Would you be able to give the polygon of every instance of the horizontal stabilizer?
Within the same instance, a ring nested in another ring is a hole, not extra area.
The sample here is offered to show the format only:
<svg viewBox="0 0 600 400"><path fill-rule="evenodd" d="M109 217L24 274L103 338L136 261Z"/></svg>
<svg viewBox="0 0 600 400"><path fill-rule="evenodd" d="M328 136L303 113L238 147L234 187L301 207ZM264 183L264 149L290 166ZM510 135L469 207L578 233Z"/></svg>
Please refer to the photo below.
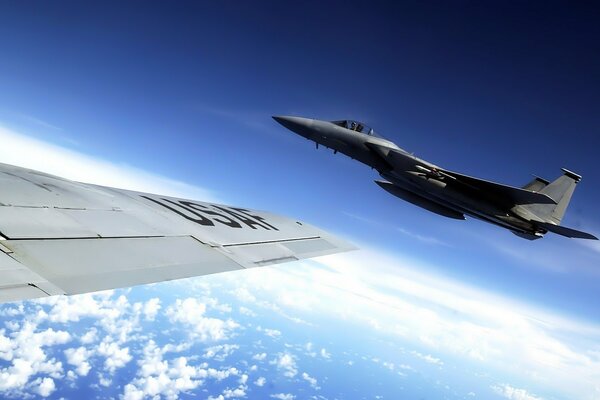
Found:
<svg viewBox="0 0 600 400"><path fill-rule="evenodd" d="M598 240L598 238L591 234L562 226L549 223L540 222L536 222L536 225L556 234L571 238L578 238L585 239Z"/></svg>

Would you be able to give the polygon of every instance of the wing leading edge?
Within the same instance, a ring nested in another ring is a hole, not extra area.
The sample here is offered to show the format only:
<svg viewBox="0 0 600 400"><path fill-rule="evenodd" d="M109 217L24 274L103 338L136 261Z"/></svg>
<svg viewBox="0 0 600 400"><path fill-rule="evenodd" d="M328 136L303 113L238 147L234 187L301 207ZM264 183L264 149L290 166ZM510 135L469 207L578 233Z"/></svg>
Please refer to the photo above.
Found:
<svg viewBox="0 0 600 400"><path fill-rule="evenodd" d="M0 184L4 188L0 195L0 302L64 294L75 294L170 280L274 264L351 250L353 246L319 229L305 223L265 212L79 183L17 167L0 164Z"/></svg>

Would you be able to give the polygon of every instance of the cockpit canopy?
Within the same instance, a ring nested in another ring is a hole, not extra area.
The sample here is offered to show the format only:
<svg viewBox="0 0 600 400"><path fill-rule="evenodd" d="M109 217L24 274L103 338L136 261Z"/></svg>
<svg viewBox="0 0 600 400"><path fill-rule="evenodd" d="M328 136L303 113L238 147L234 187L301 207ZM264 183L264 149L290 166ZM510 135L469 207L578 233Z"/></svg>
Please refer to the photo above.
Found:
<svg viewBox="0 0 600 400"><path fill-rule="evenodd" d="M379 137L383 137L374 132L373 128L372 128L361 122L353 120L340 120L338 121L332 121L332 123L338 126L358 132L369 135Z"/></svg>

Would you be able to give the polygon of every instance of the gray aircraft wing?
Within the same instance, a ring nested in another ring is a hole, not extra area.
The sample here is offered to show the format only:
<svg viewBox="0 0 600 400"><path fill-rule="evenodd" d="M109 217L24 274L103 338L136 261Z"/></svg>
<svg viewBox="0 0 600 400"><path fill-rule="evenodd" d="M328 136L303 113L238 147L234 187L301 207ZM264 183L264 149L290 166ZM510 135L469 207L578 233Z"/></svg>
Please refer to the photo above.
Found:
<svg viewBox="0 0 600 400"><path fill-rule="evenodd" d="M394 149L380 147L376 149L378 154L383 158L394 168L399 168L405 170L415 169L420 172L430 173L434 177L446 180L450 184L461 185L475 191L480 192L483 196L491 198L500 203L504 203L508 206L519 204L557 204L554 200L545 194L477 178L451 171L435 167L403 151Z"/></svg>
<svg viewBox="0 0 600 400"><path fill-rule="evenodd" d="M261 266L351 250L353 246L323 231L302 222L265 212L75 182L35 171L0 163L0 302L62 294L76 294Z"/></svg>
<svg viewBox="0 0 600 400"><path fill-rule="evenodd" d="M439 170L440 173L447 175L461 184L484 193L489 197L495 198L500 202L505 201L511 205L536 204L557 204L554 200L545 194L498 183L469 176L450 171L443 170Z"/></svg>

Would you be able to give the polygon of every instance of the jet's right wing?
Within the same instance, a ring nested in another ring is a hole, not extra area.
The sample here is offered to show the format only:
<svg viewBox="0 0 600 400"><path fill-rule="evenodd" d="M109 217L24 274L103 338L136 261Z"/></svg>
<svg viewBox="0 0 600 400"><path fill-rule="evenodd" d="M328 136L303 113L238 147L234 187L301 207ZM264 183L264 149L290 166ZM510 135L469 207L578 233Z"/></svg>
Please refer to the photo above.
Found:
<svg viewBox="0 0 600 400"><path fill-rule="evenodd" d="M79 183L31 170L0 164L0 295L0 302L62 294L75 294L169 280L273 264L350 250L355 247L319 229L299 221L260 211Z"/></svg>

